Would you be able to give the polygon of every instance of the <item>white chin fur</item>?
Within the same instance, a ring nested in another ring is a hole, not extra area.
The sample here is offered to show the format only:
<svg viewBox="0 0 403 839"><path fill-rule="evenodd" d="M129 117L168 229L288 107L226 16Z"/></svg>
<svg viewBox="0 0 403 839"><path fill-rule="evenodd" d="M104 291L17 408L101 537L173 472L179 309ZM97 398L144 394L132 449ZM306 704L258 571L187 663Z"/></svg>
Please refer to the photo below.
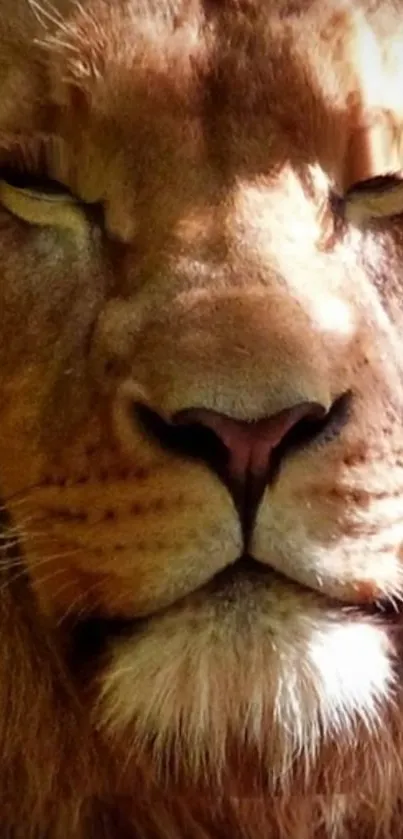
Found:
<svg viewBox="0 0 403 839"><path fill-rule="evenodd" d="M322 741L334 736L353 741L358 720L375 734L379 721L379 712L390 694L393 684L392 656L386 630L370 620L323 608L315 596L281 585L267 589L245 582L229 594L209 596L199 593L151 620L130 639L116 642L102 686L100 704L103 722L111 732L128 736L128 750L139 755L144 748L154 754L156 768L163 769L166 756L180 753L182 769L196 777L204 770L220 775L226 764L226 743L235 735L239 745L257 749L273 780L284 778L297 754L303 758L307 775L314 766Z"/></svg>

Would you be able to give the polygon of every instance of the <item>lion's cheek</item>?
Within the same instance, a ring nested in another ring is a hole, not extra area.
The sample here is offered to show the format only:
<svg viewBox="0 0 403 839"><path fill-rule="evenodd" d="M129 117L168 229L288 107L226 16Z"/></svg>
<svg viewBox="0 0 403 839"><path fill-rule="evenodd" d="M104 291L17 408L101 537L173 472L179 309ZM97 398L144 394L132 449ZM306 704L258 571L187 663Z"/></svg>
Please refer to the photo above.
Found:
<svg viewBox="0 0 403 839"><path fill-rule="evenodd" d="M35 524L24 535L24 545L34 586L46 610L61 615L78 609L83 617L95 614L132 618L147 615L167 606L203 585L216 573L236 559L242 551L242 540L239 522L228 492L208 472L190 464L185 477L165 463L155 472L148 474L140 488L130 481L111 479L106 498L104 486L92 481L64 488L44 487L36 492L31 509L22 508L23 517L32 516Z"/></svg>
<svg viewBox="0 0 403 839"><path fill-rule="evenodd" d="M381 498L342 487L330 468L324 480L324 472L318 470L293 483L293 476L285 475L282 483L272 491L267 491L258 512L251 547L254 557L309 588L350 603L364 604L393 599L400 591L402 576L401 546L403 541L403 500L390 493Z"/></svg>

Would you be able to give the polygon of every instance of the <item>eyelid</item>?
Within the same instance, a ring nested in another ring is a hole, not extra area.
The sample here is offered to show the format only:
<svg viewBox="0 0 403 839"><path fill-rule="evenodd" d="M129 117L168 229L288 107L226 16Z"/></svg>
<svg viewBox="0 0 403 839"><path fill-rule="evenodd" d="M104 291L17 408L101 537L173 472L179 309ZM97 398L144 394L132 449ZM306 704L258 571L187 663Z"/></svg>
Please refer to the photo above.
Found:
<svg viewBox="0 0 403 839"><path fill-rule="evenodd" d="M376 176L366 180L355 183L347 190L346 197L347 198L352 194L363 194L371 192L381 194L394 188L395 187L401 187L403 183L403 179L401 174L394 173Z"/></svg>
<svg viewBox="0 0 403 839"><path fill-rule="evenodd" d="M71 230L76 234L87 238L89 225L85 213L78 200L68 193L47 193L28 188L14 186L5 181L0 180L0 202L12 213L17 217L30 224L38 226L56 227Z"/></svg>
<svg viewBox="0 0 403 839"><path fill-rule="evenodd" d="M344 197L338 199L341 214L345 220L357 225L361 225L379 219L396 217L403 214L403 179L400 172L375 177L355 184L348 190Z"/></svg>
<svg viewBox="0 0 403 839"><path fill-rule="evenodd" d="M79 202L71 194L62 192L49 192L43 191L39 188L29 187L21 187L0 179L0 183L9 193L18 194L33 201L42 202L62 203L65 205L68 203L75 205Z"/></svg>

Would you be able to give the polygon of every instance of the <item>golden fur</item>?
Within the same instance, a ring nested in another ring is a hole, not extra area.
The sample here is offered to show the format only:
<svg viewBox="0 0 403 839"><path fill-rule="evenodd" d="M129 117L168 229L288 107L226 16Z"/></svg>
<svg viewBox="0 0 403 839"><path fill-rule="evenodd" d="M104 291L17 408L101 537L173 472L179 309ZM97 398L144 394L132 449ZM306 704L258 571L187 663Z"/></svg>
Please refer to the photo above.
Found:
<svg viewBox="0 0 403 839"><path fill-rule="evenodd" d="M357 184L401 169L403 100L403 7L395 0L95 0L0 0L0 492L2 499L0 614L0 834L11 839L366 839L398 839L403 830L403 677L399 606L403 590L403 412L402 193L399 183L382 197L355 190ZM269 584L245 575L228 590L217 590L212 579L242 553L241 525L228 490L205 464L162 447L131 414L138 401L168 421L178 411L198 406L252 422L301 401L320 402L327 410L341 394L349 395L349 416L338 434L287 457L275 482L264 492L251 538L251 553L272 570ZM10 182L10 169L57 181L67 193L52 200ZM104 619L120 623L106 644L94 635Z"/></svg>

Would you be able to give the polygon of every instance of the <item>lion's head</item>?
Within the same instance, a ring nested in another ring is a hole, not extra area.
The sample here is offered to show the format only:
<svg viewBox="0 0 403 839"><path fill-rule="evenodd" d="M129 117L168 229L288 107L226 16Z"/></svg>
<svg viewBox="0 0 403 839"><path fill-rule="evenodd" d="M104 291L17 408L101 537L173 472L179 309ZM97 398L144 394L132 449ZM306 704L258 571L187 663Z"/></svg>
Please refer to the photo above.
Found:
<svg viewBox="0 0 403 839"><path fill-rule="evenodd" d="M1 0L0 41L0 488L6 520L2 538L3 598L8 597L7 627L26 616L48 642L36 641L39 686L43 664L53 685L47 711L38 710L35 730L64 724L55 696L59 677L79 711L84 740L73 735L62 773L90 747L105 753L107 806L125 820L117 836L219 837L310 836L390 835L403 797L399 609L403 588L403 361L401 127L403 112L403 28L398 3L264 0L87 0L83 3ZM45 794L38 780L42 771L33 749L27 783L35 775L37 796L53 806L50 839L66 833L67 815L55 799L56 782ZM29 631L13 644L3 630L4 659L22 661L30 643ZM90 796L75 786L77 839ZM13 587L24 577L24 607ZM21 666L26 708L32 694ZM151 811L140 829L140 801ZM44 805L34 826L43 830Z"/></svg>

